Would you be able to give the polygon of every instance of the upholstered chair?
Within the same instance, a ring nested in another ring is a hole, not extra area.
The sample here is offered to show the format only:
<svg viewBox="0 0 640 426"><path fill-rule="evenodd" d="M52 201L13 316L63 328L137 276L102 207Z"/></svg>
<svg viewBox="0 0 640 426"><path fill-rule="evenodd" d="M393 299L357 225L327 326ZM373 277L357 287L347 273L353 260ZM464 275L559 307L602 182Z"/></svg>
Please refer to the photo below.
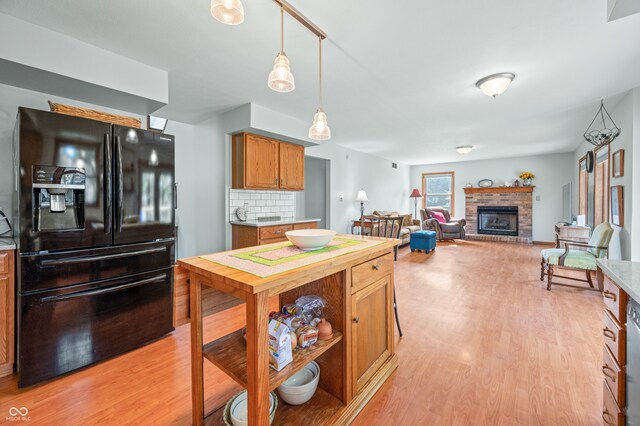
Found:
<svg viewBox="0 0 640 426"><path fill-rule="evenodd" d="M422 221L422 230L428 230L435 231L437 240L465 239L465 230L466 220L452 218L448 210L442 207L432 207L420 210ZM441 222L433 216L433 212L439 213L443 216L445 221Z"/></svg>
<svg viewBox="0 0 640 426"><path fill-rule="evenodd" d="M600 258L604 258L608 256L608 249L613 233L613 229L609 223L605 222L597 226L594 230L588 243L581 242L563 239L559 239L560 244L564 244L564 248L554 248L542 250L541 271L540 280L544 282L544 276L547 275L547 290L551 290L551 285L558 285L599 291L602 290L593 286L592 274L597 270L596 260ZM587 279L581 279L573 277L557 275L556 269L565 269L584 272ZM590 287L579 286L553 282L554 275L557 278L561 278L588 283ZM571 250L570 247L576 247Z"/></svg>

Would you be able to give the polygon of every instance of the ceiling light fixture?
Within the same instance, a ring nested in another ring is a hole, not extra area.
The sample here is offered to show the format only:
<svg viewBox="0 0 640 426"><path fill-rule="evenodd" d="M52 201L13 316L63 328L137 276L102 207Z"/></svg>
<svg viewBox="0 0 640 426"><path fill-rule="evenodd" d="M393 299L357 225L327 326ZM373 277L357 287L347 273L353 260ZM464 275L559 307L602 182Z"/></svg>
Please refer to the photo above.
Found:
<svg viewBox="0 0 640 426"><path fill-rule="evenodd" d="M240 0L212 0L211 3L210 12L215 19L224 24L231 25L238 25L244 22L244 9Z"/></svg>
<svg viewBox="0 0 640 426"><path fill-rule="evenodd" d="M456 147L456 151L460 154L464 155L470 153L474 146L468 145L464 146L460 146Z"/></svg>
<svg viewBox="0 0 640 426"><path fill-rule="evenodd" d="M318 37L319 43L319 106L315 113L312 126L310 127L308 137L315 140L327 140L331 138L331 131L328 125L326 113L324 111L322 107L322 37Z"/></svg>
<svg viewBox="0 0 640 426"><path fill-rule="evenodd" d="M284 8L281 6L281 48L274 62L273 70L270 73L268 77L268 87L277 92L282 92L284 93L293 91L295 88L295 82L293 74L291 72L289 60L284 51L284 37L283 32Z"/></svg>
<svg viewBox="0 0 640 426"><path fill-rule="evenodd" d="M603 146L609 144L620 135L621 129L616 124L604 106L604 101L602 98L600 107L583 136L588 142L595 146ZM591 129L594 123L598 118L599 116L602 121L602 128ZM606 118L608 118L610 125L606 123Z"/></svg>
<svg viewBox="0 0 640 426"><path fill-rule="evenodd" d="M477 81L476 86L486 95L495 98L506 91L515 77L515 74L511 73L498 73L483 78Z"/></svg>

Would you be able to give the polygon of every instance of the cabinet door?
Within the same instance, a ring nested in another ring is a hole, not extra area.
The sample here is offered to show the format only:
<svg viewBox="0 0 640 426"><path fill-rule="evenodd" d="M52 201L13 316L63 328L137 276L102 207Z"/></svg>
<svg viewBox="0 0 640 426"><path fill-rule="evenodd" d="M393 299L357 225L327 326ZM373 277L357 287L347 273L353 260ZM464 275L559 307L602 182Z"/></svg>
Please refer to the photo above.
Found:
<svg viewBox="0 0 640 426"><path fill-rule="evenodd" d="M299 190L304 190L304 147L297 145L286 143L280 143L280 189Z"/></svg>
<svg viewBox="0 0 640 426"><path fill-rule="evenodd" d="M353 364L352 368L353 372L354 395L360 391L372 376L391 355L392 349L392 337L391 333L392 317L392 298L391 277L388 275L354 294L352 300L352 325L353 341L352 345Z"/></svg>
<svg viewBox="0 0 640 426"><path fill-rule="evenodd" d="M245 188L272 189L278 189L279 152L279 142L277 141L253 135L246 135L244 159Z"/></svg>
<svg viewBox="0 0 640 426"><path fill-rule="evenodd" d="M11 375L13 371L14 357L14 292L13 270L14 266L14 258L11 252L0 253L0 261L4 260L4 269L8 274L0 274L0 377Z"/></svg>

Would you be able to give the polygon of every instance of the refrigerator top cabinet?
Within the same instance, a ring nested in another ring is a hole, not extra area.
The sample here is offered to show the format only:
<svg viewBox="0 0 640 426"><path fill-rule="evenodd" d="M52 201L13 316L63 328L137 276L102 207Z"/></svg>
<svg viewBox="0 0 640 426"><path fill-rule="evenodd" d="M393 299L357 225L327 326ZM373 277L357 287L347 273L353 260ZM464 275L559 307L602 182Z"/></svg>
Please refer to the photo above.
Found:
<svg viewBox="0 0 640 426"><path fill-rule="evenodd" d="M173 237L175 220L174 201L175 197L174 148L174 136L138 129L113 125L114 186L114 244L120 244L149 241Z"/></svg>
<svg viewBox="0 0 640 426"><path fill-rule="evenodd" d="M20 212L20 253L105 246L112 244L112 157L111 124L27 108L19 108L16 132L16 143L19 147L16 169Z"/></svg>

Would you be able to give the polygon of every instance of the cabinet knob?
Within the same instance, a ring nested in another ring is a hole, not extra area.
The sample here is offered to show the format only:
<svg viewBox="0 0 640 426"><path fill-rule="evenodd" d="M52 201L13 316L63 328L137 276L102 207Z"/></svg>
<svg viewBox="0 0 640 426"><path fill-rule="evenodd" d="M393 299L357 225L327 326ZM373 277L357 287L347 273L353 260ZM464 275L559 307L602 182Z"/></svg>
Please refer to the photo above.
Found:
<svg viewBox="0 0 640 426"><path fill-rule="evenodd" d="M616 294L608 291L609 290L604 290L604 292L603 294L605 298L607 298L611 299L615 302L617 298L616 299Z"/></svg>
<svg viewBox="0 0 640 426"><path fill-rule="evenodd" d="M616 336L614 332L607 327L606 326L603 330L603 335L611 339L615 342L616 338L615 338Z"/></svg>
<svg viewBox="0 0 640 426"><path fill-rule="evenodd" d="M380 266L378 264L374 264L373 266L372 264L372 268L375 270L379 270Z"/></svg>
<svg viewBox="0 0 640 426"><path fill-rule="evenodd" d="M360 318L358 317L360 316L357 316L353 318L353 322L355 323L359 323Z"/></svg>

